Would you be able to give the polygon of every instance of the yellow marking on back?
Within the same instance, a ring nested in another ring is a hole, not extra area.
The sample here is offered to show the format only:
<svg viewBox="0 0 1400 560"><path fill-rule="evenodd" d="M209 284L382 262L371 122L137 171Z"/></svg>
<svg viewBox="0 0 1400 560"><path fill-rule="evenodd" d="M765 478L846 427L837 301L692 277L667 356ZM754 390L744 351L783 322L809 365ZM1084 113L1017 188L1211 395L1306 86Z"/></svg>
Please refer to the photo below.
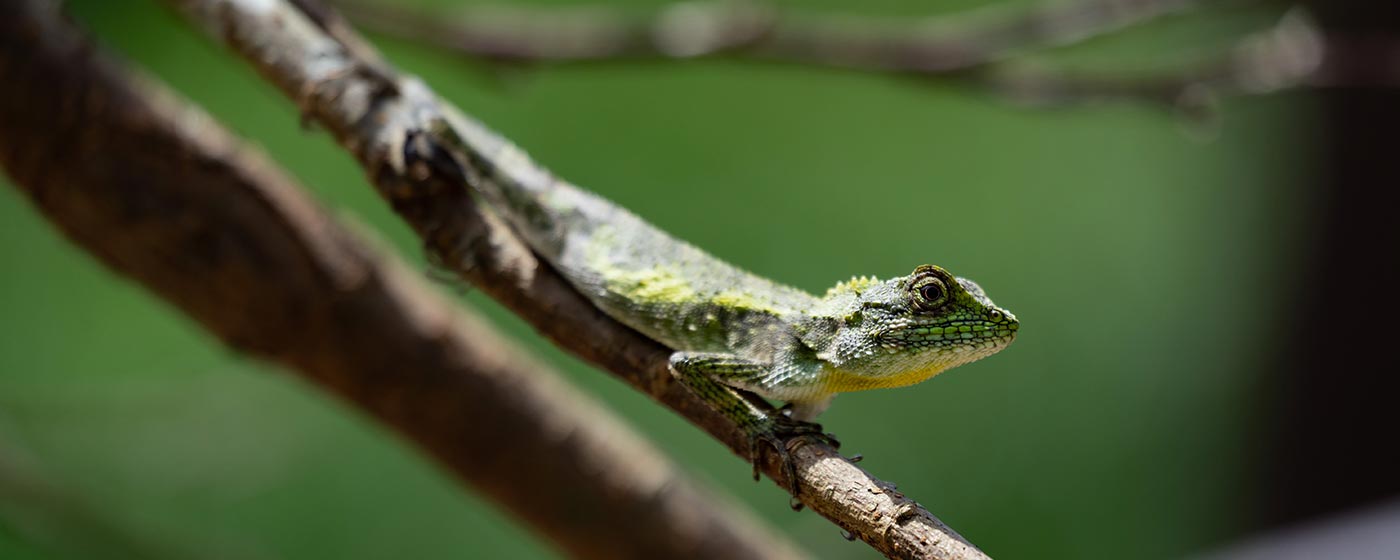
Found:
<svg viewBox="0 0 1400 560"><path fill-rule="evenodd" d="M607 290L634 302L656 304L694 303L697 295L687 279L673 266L660 265L642 269L619 268L609 257L608 250L616 242L617 232L612 227L604 225L596 230L585 252L585 257L590 268L602 277Z"/></svg>
<svg viewBox="0 0 1400 560"><path fill-rule="evenodd" d="M694 302L697 296L695 291L687 280L668 267L658 267L642 270L626 270L613 267L604 267L599 270L606 282L609 289L631 300L648 303L669 303L674 304Z"/></svg>
<svg viewBox="0 0 1400 560"><path fill-rule="evenodd" d="M731 290L725 290L712 297L710 301L715 305L728 308L758 311L778 315L779 311L768 302L759 299L748 293Z"/></svg>

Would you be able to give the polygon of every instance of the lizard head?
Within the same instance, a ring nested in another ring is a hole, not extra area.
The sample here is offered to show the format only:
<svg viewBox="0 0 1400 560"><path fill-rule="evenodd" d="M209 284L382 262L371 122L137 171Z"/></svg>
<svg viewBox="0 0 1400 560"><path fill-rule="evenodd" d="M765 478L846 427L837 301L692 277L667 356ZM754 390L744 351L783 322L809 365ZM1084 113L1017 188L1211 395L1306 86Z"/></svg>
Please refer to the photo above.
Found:
<svg viewBox="0 0 1400 560"><path fill-rule="evenodd" d="M822 356L833 366L851 377L850 383L869 385L865 387L833 388L837 390L899 386L919 382L947 369L994 354L1011 343L1020 326L1013 314L993 303L975 282L954 276L938 266L922 265L909 275L881 282L870 279L859 279L837 286L828 297L840 297L845 290L840 323L832 344Z"/></svg>

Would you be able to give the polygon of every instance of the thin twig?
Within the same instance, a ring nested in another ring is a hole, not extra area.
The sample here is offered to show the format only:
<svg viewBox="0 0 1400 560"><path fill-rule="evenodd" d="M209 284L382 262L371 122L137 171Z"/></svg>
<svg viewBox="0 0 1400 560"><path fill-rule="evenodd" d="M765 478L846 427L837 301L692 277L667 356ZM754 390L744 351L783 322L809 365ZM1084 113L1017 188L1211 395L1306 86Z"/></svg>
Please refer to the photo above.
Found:
<svg viewBox="0 0 1400 560"><path fill-rule="evenodd" d="M488 60L527 63L564 63L721 57L762 60L875 72L923 75L941 75L990 64L1028 49L1042 49L1081 42L1195 8L1199 0L1082 0L1013 11L995 8L957 15L898 20L843 14L785 14L763 2L739 0L704 0L673 3L651 15L638 17L600 7L561 9L468 6L450 14L433 14L373 0L334 0L355 24L372 30Z"/></svg>
<svg viewBox="0 0 1400 560"><path fill-rule="evenodd" d="M1015 11L996 8L963 14L896 21L848 14L807 15L783 13L756 2L721 0L679 2L646 17L632 17L602 8L555 10L473 6L445 16L371 0L335 0L358 26L405 40L435 46L478 60L508 64L564 64L715 59L808 66L943 81L985 89L1018 101L1062 104L1096 99L1125 97L1152 101L1171 100L1181 90L1160 76L1132 82L1109 76L1080 76L1048 69L1005 64L1024 54L1102 37L1167 16L1186 13L1198 7L1196 0L1083 0Z"/></svg>
<svg viewBox="0 0 1400 560"><path fill-rule="evenodd" d="M989 71L983 78L994 91L1020 102L1039 105L1053 105L1117 99L1132 99L1173 105L1188 110L1209 109L1210 104L1222 96L1267 94L1304 85L1322 85L1319 78L1330 49L1309 18L1300 9L1285 13L1276 25L1240 38L1223 51L1171 69L1147 73L1125 74L1071 72L1028 65L1007 64Z"/></svg>
<svg viewBox="0 0 1400 560"><path fill-rule="evenodd" d="M666 367L669 350L606 317L569 286L555 271L534 259L504 226L477 211L461 176L430 164L432 154L448 151L422 132L455 112L416 80L396 78L386 66L373 66L360 53L363 41L339 42L334 37L354 36L335 18L321 12L315 22L289 4L270 0L167 0L188 17L239 52L285 93L298 101L309 117L326 128L357 157L390 205L423 237L430 255L515 311L558 345L610 371L716 437L738 455L747 458L749 446L743 431L673 380ZM892 485L876 479L827 446L812 444L794 448L801 502L887 555L900 558L984 559L985 555ZM484 145L477 158L500 157L501 139L463 116L456 121L472 128L464 133ZM760 465L783 488L788 486L777 458L764 451ZM429 157L405 158L406 153Z"/></svg>
<svg viewBox="0 0 1400 560"><path fill-rule="evenodd" d="M153 82L135 79L127 70L103 57L58 15L57 2L23 0L0 22L0 121L0 164L17 186L67 236L115 270L143 283L235 348L281 363L317 386L337 394L402 433L468 483L522 519L569 555L594 558L739 557L799 557L794 546L745 513L715 500L678 473L661 454L601 407L429 288L400 262L375 252L331 218L267 158L243 145L206 115Z"/></svg>
<svg viewBox="0 0 1400 560"><path fill-rule="evenodd" d="M702 0L677 3L642 17L600 7L561 9L471 6L446 14L414 10L379 0L334 0L357 25L390 36L443 49L474 59L500 64L541 65L651 62L708 59L799 65L942 81L973 87L1023 104L1053 106L1113 100L1141 101L1193 110L1204 109L1219 96L1265 94L1294 88L1367 85L1400 88L1400 72L1393 63L1400 49L1396 38L1323 37L1302 10L1291 10L1272 28L1241 37L1233 45L1179 66L1151 72L1073 71L1025 61L1023 56L1123 32L1165 16L1185 14L1206 4L1192 0L1082 0L1017 11L999 9L898 21L845 14L807 15L782 13L762 3L737 0Z"/></svg>

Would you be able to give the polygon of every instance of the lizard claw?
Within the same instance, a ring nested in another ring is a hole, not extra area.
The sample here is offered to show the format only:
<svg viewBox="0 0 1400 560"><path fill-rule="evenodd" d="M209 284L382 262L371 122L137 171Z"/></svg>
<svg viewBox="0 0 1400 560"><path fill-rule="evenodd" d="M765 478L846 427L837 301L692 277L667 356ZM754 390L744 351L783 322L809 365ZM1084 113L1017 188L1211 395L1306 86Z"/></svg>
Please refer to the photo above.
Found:
<svg viewBox="0 0 1400 560"><path fill-rule="evenodd" d="M750 434L750 456L753 462L753 476L756 481L760 479L761 459L761 451L763 447L770 447L779 458L788 481L790 493L796 498L799 493L798 477L792 451L804 444L815 442L839 448L839 441L830 434L823 432L821 425L794 420L787 416L779 414L769 417L768 421ZM799 504L792 506L794 510L802 509Z"/></svg>

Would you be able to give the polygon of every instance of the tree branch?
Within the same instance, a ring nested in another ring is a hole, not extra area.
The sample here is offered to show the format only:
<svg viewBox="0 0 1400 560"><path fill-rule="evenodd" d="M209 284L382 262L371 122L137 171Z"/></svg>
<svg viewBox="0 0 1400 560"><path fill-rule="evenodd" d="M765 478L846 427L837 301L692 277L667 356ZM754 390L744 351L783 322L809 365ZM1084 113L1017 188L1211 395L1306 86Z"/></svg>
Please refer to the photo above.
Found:
<svg viewBox="0 0 1400 560"><path fill-rule="evenodd" d="M704 0L675 3L648 16L638 17L600 7L561 9L467 6L447 15L413 11L376 0L333 0L357 25L393 36L433 45L485 60L524 63L563 63L689 59L717 57L797 64L869 72L933 76L946 75L989 65L1028 49L1042 49L1076 43L1195 8L1198 0L1085 0L1060 2L1024 10L984 9L973 13L898 21L845 14L785 14L763 2L752 0Z"/></svg>
<svg viewBox="0 0 1400 560"><path fill-rule="evenodd" d="M390 205L423 237L429 254L515 311L558 345L610 371L704 429L743 458L750 452L744 433L673 380L666 367L669 350L606 317L571 288L556 272L537 260L497 221L478 212L461 177L426 163L446 149L421 132L455 112L416 80L395 78L331 12L317 12L317 21L290 5L271 0L167 0L240 53L284 92L299 101L308 117L326 127L359 160ZM888 556L905 558L980 559L986 556L908 497L854 465L830 447L812 444L794 448L802 502ZM480 125L458 115L459 132L484 148L478 157L500 157L504 141ZM782 487L788 486L776 457L765 451L760 464ZM535 175L521 180L553 180L544 171L529 167Z"/></svg>
<svg viewBox="0 0 1400 560"><path fill-rule="evenodd" d="M1214 78L1223 63L1212 60L1169 75L1130 78L1108 75L1082 75L1016 62L1017 56L1106 36L1169 15L1185 13L1198 7L1196 0L1082 0L1013 11L997 9L900 21L844 14L818 16L780 13L760 2L725 0L682 1L647 17L634 17L601 8L564 10L468 7L447 15L416 11L374 0L335 0L358 26L404 40L430 45L475 59L508 64L564 64L715 59L808 66L921 79L934 79L983 89L1019 102L1054 105L1115 98L1174 102L1187 86L1199 83L1206 70Z"/></svg>
<svg viewBox="0 0 1400 560"><path fill-rule="evenodd" d="M1398 87L1400 75L1389 62L1400 54L1400 42L1393 38L1328 36L1319 32L1305 13L1295 8L1271 28L1242 37L1231 46L1175 68L1145 73L1073 71L1025 62L1023 55L1087 41L1140 26L1161 17L1186 13L1202 6L1196 0L1081 0L1018 11L995 10L894 22L853 15L806 15L781 13L759 2L736 0L703 0L677 3L648 16L633 16L606 8L540 9L471 6L446 14L417 11L375 0L334 0L358 26L394 37L447 50L474 59L503 64L585 64L713 59L809 66L950 82L981 89L1018 103L1053 106L1112 100L1144 101L1195 109L1221 95L1260 95L1293 88L1368 85Z"/></svg>
<svg viewBox="0 0 1400 560"><path fill-rule="evenodd" d="M265 156L243 145L204 114L156 84L138 79L101 56L57 14L57 3L27 0L8 6L0 26L0 114L0 163L21 191L71 239L117 271L139 281L235 348L279 363L373 415L417 443L458 476L519 517L570 555L595 558L648 557L770 558L800 556L793 546L744 513L710 499L625 425L476 320L458 311L398 262L377 254L331 219Z"/></svg>

